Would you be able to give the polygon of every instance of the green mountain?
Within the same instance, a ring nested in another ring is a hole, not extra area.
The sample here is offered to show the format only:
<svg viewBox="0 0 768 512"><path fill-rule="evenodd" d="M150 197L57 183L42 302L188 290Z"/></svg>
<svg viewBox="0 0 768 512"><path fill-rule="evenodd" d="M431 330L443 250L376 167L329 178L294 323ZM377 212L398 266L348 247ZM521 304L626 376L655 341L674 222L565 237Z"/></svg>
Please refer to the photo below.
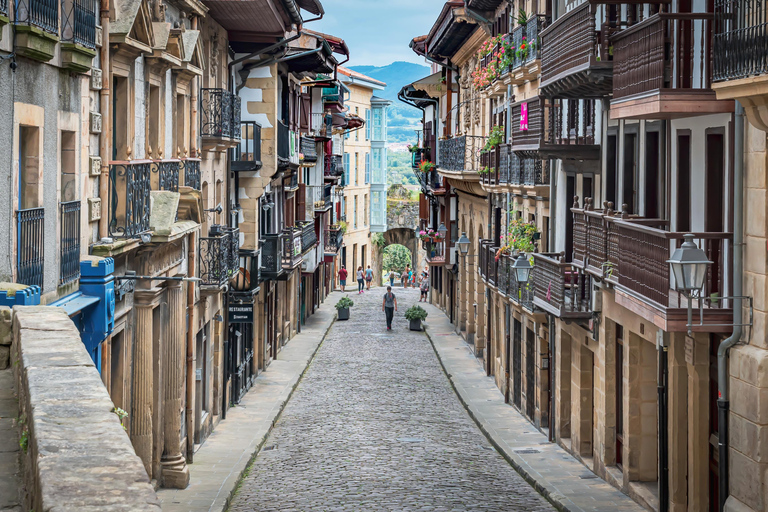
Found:
<svg viewBox="0 0 768 512"><path fill-rule="evenodd" d="M393 101L393 105L389 108L388 129L388 142L415 142L415 130L421 129L420 121L422 117L421 111L398 100L397 95L403 86L412 82L428 76L431 70L428 66L401 61L397 61L385 66L378 67L374 66L353 66L351 69L386 83L387 87L382 91L375 91L375 95Z"/></svg>

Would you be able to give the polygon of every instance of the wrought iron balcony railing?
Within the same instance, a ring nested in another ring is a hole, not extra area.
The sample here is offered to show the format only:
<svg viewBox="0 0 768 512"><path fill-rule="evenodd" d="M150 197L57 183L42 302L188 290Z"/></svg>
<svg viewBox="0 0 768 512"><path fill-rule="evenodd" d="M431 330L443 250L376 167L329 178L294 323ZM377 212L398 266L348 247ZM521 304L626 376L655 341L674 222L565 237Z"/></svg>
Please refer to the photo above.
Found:
<svg viewBox="0 0 768 512"><path fill-rule="evenodd" d="M150 185L152 190L160 190L178 192L180 170L182 165L181 160L175 159L167 160L155 160L151 162L151 181Z"/></svg>
<svg viewBox="0 0 768 512"><path fill-rule="evenodd" d="M445 263L446 259L446 240L442 240L437 242L428 242L425 247L426 253L426 259L428 263L434 265L441 264Z"/></svg>
<svg viewBox="0 0 768 512"><path fill-rule="evenodd" d="M216 236L199 238L199 277L201 280L201 285L222 287L229 281L230 258L232 245L229 233L222 233Z"/></svg>
<svg viewBox="0 0 768 512"><path fill-rule="evenodd" d="M762 0L715 0L714 5L715 16L713 57L714 67L714 80L719 81L739 79L768 73L768 48L765 43L768 39L768 14Z"/></svg>
<svg viewBox="0 0 768 512"><path fill-rule="evenodd" d="M97 0L61 0L62 26L62 41L75 43L91 49L95 49L96 37L96 23L98 4Z"/></svg>
<svg viewBox="0 0 768 512"><path fill-rule="evenodd" d="M8 7L8 0L0 0L0 15L8 16L9 12Z"/></svg>
<svg viewBox="0 0 768 512"><path fill-rule="evenodd" d="M233 172L248 171L256 171L260 169L262 165L261 156L261 125L253 121L241 121L240 127L241 137L241 143L234 148L233 158L231 162L231 168Z"/></svg>
<svg viewBox="0 0 768 512"><path fill-rule="evenodd" d="M261 279L261 267L260 269L261 254L260 250L239 249L238 254L238 267L235 269L234 276L230 281L230 289L235 295L240 294L247 294L251 295L258 290Z"/></svg>
<svg viewBox="0 0 768 512"><path fill-rule="evenodd" d="M194 158L185 158L181 160L181 164L184 170L184 185L197 190L201 190L201 163L200 159Z"/></svg>
<svg viewBox="0 0 768 512"><path fill-rule="evenodd" d="M241 113L241 99L236 95L224 89L216 88L202 88L200 102L201 108L201 137L240 139Z"/></svg>
<svg viewBox="0 0 768 512"><path fill-rule="evenodd" d="M317 236L315 230L315 223L312 221L306 221L299 226L301 233L301 250L302 254L306 253L312 249L317 245L318 241Z"/></svg>
<svg viewBox="0 0 768 512"><path fill-rule="evenodd" d="M109 222L109 232L111 237L120 238L135 238L149 230L151 177L153 161L143 160L128 162L111 162L109 168L110 191L108 200Z"/></svg>
<svg viewBox="0 0 768 512"><path fill-rule="evenodd" d="M232 275L238 271L239 267L240 230L236 227L224 227L223 231L228 238L229 242L227 258L227 267L228 275Z"/></svg>
<svg viewBox="0 0 768 512"><path fill-rule="evenodd" d="M341 247L343 243L343 232L340 227L332 225L325 232L325 253L337 253Z"/></svg>
<svg viewBox="0 0 768 512"><path fill-rule="evenodd" d="M16 0L15 7L15 23L33 26L53 34L58 35L59 29L59 0Z"/></svg>
<svg viewBox="0 0 768 512"><path fill-rule="evenodd" d="M330 178L336 178L341 177L344 173L343 158L338 155L325 155L325 167L324 176Z"/></svg>
<svg viewBox="0 0 768 512"><path fill-rule="evenodd" d="M541 42L539 34L547 25L547 19L545 15L533 15L526 23L515 28L511 35L511 42L514 48L514 55L510 69L516 69L526 64L533 62L541 57ZM523 44L526 45L525 49L521 49Z"/></svg>
<svg viewBox="0 0 768 512"><path fill-rule="evenodd" d="M60 284L64 284L75 280L80 277L80 223L81 201L60 202L61 235L60 236Z"/></svg>
<svg viewBox="0 0 768 512"><path fill-rule="evenodd" d="M522 285L518 283L512 266L516 257L506 254L502 254L499 258L496 265L497 287L498 292L525 308L532 311L533 309L534 286L532 281Z"/></svg>
<svg viewBox="0 0 768 512"><path fill-rule="evenodd" d="M475 171L481 169L480 160L481 152L487 142L487 137L466 135L438 141L439 163L440 170L456 172Z"/></svg>
<svg viewBox="0 0 768 512"><path fill-rule="evenodd" d="M16 211L17 231L16 265L17 273L17 282L22 284L39 286L43 290L44 266L44 249L45 239L44 226L45 222L44 207L20 210Z"/></svg>

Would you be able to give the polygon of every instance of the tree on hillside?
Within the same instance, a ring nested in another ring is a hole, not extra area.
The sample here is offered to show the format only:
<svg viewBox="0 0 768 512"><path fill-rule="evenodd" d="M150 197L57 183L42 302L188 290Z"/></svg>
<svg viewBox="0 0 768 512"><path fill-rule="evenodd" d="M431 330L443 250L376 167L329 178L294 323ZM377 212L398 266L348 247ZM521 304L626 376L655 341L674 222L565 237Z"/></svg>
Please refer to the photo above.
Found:
<svg viewBox="0 0 768 512"><path fill-rule="evenodd" d="M397 272L402 272L405 267L411 265L411 251L406 248L405 246L396 244L386 246L383 255L383 268L385 273L388 273L393 270Z"/></svg>

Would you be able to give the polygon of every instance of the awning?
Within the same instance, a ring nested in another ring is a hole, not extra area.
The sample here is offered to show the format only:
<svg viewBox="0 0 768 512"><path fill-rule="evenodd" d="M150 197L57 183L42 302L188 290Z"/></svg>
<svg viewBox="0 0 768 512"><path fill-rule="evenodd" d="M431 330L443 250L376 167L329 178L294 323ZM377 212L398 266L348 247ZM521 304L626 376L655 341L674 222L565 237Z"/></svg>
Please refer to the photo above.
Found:
<svg viewBox="0 0 768 512"><path fill-rule="evenodd" d="M448 89L447 84L443 82L442 71L438 72L412 83L412 87L417 91L422 91L427 93L431 97L437 98L446 93ZM456 84L452 84L452 91L457 92Z"/></svg>

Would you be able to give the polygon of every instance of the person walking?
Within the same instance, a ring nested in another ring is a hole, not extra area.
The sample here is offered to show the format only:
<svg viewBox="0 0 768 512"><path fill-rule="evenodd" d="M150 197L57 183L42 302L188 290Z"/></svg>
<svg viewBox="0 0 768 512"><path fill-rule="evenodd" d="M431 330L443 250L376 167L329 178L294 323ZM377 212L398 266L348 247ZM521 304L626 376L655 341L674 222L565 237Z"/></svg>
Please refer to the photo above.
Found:
<svg viewBox="0 0 768 512"><path fill-rule="evenodd" d="M394 314L397 310L397 300L395 295L392 291L392 286L387 286L387 292L384 294L382 306L382 311L385 312L387 326L387 330L391 330L393 328L391 326Z"/></svg>
<svg viewBox="0 0 768 512"><path fill-rule="evenodd" d="M406 285L407 273L407 266L406 269L403 270L400 276L401 281L401 285L404 289Z"/></svg>
<svg viewBox="0 0 768 512"><path fill-rule="evenodd" d="M390 287L393 287L394 285L395 276L395 272L392 270L389 275Z"/></svg>
<svg viewBox="0 0 768 512"><path fill-rule="evenodd" d="M359 266L356 273L356 276L358 284L358 292L359 294L363 293L364 289L364 278L363 267Z"/></svg>
<svg viewBox="0 0 768 512"><path fill-rule="evenodd" d="M366 290L370 290L371 285L373 278L373 272L369 264L366 269L365 272Z"/></svg>
<svg viewBox="0 0 768 512"><path fill-rule="evenodd" d="M345 290L348 273L344 265L342 265L341 269L340 269L338 274L340 285L342 291L347 291Z"/></svg>
<svg viewBox="0 0 768 512"><path fill-rule="evenodd" d="M413 270L409 268L408 271L408 285L413 285Z"/></svg>
<svg viewBox="0 0 768 512"><path fill-rule="evenodd" d="M427 275L422 275L420 286L420 298L419 302L425 301L426 303L428 300L427 296L429 289L429 279Z"/></svg>

